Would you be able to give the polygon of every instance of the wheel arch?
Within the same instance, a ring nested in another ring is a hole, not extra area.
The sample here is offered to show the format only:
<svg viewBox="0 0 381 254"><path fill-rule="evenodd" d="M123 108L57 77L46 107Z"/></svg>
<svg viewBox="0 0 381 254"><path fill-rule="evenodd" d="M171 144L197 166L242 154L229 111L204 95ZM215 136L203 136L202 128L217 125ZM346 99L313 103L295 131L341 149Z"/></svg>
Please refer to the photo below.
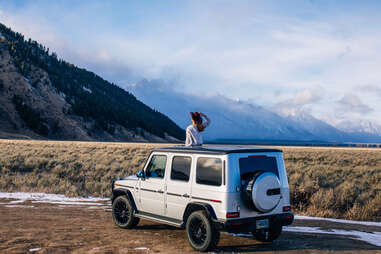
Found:
<svg viewBox="0 0 381 254"><path fill-rule="evenodd" d="M187 220L190 215L191 214L195 211L201 210L205 210L213 220L217 220L217 218L213 208L210 204L199 202L191 202L193 203L188 203L183 215L183 221L185 224Z"/></svg>
<svg viewBox="0 0 381 254"><path fill-rule="evenodd" d="M128 190L124 189L120 189L118 188L113 190L111 200L111 202L112 204L117 197L125 195L130 201L132 205L134 210L137 211L138 211L133 197L131 192Z"/></svg>

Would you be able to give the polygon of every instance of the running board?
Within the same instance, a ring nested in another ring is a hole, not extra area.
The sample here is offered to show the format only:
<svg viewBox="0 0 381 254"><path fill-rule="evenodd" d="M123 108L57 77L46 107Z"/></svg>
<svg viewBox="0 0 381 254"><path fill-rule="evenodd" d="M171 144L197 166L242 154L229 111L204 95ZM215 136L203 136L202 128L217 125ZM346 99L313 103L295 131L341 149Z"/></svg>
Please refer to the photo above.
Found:
<svg viewBox="0 0 381 254"><path fill-rule="evenodd" d="M162 216L140 211L141 212L136 213L135 216L140 218L147 219L153 221L159 222L171 225L177 227L183 227L183 222L179 220L170 218L163 216Z"/></svg>

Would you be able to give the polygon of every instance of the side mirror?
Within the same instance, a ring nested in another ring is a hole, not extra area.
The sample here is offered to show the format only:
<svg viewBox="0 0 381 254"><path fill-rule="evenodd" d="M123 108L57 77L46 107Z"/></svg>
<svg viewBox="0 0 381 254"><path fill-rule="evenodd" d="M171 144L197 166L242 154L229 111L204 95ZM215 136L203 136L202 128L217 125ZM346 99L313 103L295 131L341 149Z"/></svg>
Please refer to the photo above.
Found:
<svg viewBox="0 0 381 254"><path fill-rule="evenodd" d="M138 178L145 178L145 174L143 170L139 170L136 175Z"/></svg>

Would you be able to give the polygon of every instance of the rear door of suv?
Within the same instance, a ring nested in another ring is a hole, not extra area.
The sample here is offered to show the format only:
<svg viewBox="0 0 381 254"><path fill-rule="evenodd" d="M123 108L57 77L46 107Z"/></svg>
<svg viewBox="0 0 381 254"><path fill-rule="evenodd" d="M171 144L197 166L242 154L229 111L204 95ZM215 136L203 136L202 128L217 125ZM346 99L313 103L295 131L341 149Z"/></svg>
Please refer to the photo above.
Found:
<svg viewBox="0 0 381 254"><path fill-rule="evenodd" d="M224 156L217 156L204 154L195 156L194 176L192 178L192 202L203 203L213 206L214 211L219 218L221 217L225 218L226 214L225 204L226 197L225 158Z"/></svg>
<svg viewBox="0 0 381 254"><path fill-rule="evenodd" d="M169 157L171 161L168 175L166 177L167 181L166 192L166 216L172 218L176 219L181 220L186 207L190 199L191 195L191 177L193 165L193 156L188 154L173 154Z"/></svg>
<svg viewBox="0 0 381 254"><path fill-rule="evenodd" d="M265 152L263 153L238 153L229 155L229 161L230 167L229 174L230 174L228 178L230 182L229 184L231 191L238 187L240 189L245 185L251 176L257 172L270 172L277 176L281 185L280 187L281 199L277 207L268 213L260 213L250 208L248 208L240 197L241 193L232 193L230 197L230 201L236 199L240 200L241 217L249 217L282 212L282 207L285 203L289 203L289 194L287 177L283 161L282 152Z"/></svg>

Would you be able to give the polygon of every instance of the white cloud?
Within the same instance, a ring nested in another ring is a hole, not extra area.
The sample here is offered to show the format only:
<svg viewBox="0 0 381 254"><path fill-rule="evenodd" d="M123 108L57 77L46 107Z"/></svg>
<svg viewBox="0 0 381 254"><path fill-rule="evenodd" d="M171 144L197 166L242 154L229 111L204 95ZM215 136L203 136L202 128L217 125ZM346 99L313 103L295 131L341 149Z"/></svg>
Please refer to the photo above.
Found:
<svg viewBox="0 0 381 254"><path fill-rule="evenodd" d="M335 103L348 92L355 92L360 84L381 84L381 75L378 68L381 64L381 41L380 20L376 11L352 10L341 4L339 13L327 13L324 5L305 3L298 6L286 4L285 11L280 11L282 3L275 4L267 2L247 1L231 3L227 1L217 3L201 1L190 1L182 8L170 11L168 6L161 6L161 12L150 12L146 5L145 14L132 5L124 10L126 15L118 16L116 3L84 2L64 8L65 2L48 4L30 2L23 7L5 11L7 6L0 6L4 13L0 16L0 20L14 29L46 45L67 60L96 72L107 79L120 85L137 81L141 78L174 80L182 84L181 89L202 93L209 91L223 94L230 98L238 98L271 107L286 102L295 107L310 110L312 114L322 116L335 115ZM369 108L380 108L381 104L375 94L369 96L367 103ZM352 118L356 112L367 112L367 107L353 106L358 111L346 113L343 117ZM367 115L375 119L381 119L380 111L368 111ZM350 103L351 99L346 99L341 104ZM57 17L51 18L55 12Z"/></svg>
<svg viewBox="0 0 381 254"><path fill-rule="evenodd" d="M284 116L295 115L299 114L305 111L310 111L310 106L319 103L323 99L324 93L324 89L320 86L304 89L293 94L291 98L288 98L279 102L270 108L274 111Z"/></svg>
<svg viewBox="0 0 381 254"><path fill-rule="evenodd" d="M295 94L294 98L293 99L293 103L296 105L304 105L313 103L317 102L321 100L323 95L323 89L318 87L316 88L305 89Z"/></svg>
<svg viewBox="0 0 381 254"><path fill-rule="evenodd" d="M370 94L369 93L378 96L376 97L380 97L381 95L381 86L373 85L363 85L358 87L358 91L363 92L361 93L366 93Z"/></svg>
<svg viewBox="0 0 381 254"><path fill-rule="evenodd" d="M346 94L336 103L340 104L338 109L340 113L345 114L357 113L360 114L365 114L369 113L373 111L374 110L367 105L363 103L359 97L353 94Z"/></svg>

